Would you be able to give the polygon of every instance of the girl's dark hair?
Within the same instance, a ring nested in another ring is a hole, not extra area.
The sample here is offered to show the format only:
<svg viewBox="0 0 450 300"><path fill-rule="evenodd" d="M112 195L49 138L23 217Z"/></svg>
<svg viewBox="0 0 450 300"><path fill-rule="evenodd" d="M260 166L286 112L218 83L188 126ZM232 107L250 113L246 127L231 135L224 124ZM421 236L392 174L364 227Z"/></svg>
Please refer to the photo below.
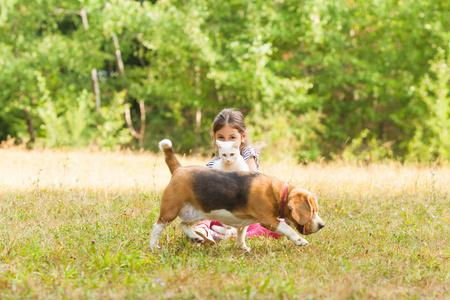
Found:
<svg viewBox="0 0 450 300"><path fill-rule="evenodd" d="M243 114L239 111L235 110L231 108L227 108L222 110L216 117L214 120L210 133L212 141L213 149L215 149L215 136L216 132L226 125L229 125L238 130L238 131L242 136L246 131L246 127ZM243 149L248 145L248 138L246 137L242 142L240 146L240 151L242 156Z"/></svg>

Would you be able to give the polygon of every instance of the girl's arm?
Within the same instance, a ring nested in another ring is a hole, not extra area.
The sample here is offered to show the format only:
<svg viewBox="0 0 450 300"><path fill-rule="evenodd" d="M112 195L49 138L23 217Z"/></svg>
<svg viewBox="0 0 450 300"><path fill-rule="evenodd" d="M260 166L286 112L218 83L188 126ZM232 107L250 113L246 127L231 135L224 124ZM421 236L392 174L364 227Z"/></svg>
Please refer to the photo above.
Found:
<svg viewBox="0 0 450 300"><path fill-rule="evenodd" d="M246 162L249 168L249 171L257 171L257 167L256 162L254 157L250 157L250 158L246 160Z"/></svg>

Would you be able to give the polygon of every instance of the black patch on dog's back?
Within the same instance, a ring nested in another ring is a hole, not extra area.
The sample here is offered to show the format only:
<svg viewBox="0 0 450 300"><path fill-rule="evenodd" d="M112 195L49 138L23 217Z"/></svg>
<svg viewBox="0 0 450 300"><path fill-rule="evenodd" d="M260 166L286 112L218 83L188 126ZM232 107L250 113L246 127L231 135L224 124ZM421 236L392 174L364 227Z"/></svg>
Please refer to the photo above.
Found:
<svg viewBox="0 0 450 300"><path fill-rule="evenodd" d="M203 170L193 173L193 190L195 195L205 212L209 212L212 210L225 209L229 211L233 211L247 206L250 189L253 180L257 177L262 175L261 173L233 172L228 172L212 169L208 170Z"/></svg>

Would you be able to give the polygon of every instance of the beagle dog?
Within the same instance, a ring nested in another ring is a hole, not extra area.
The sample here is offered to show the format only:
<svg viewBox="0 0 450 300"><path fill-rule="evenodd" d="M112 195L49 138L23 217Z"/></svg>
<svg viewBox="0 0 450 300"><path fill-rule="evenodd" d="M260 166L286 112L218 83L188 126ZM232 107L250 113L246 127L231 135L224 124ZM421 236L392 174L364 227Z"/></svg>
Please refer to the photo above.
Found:
<svg viewBox="0 0 450 300"><path fill-rule="evenodd" d="M249 251L245 243L246 226L257 223L270 230L286 236L299 246L305 246L309 243L294 230L295 229L305 236L316 232L325 226L318 214L318 205L315 196L310 192L287 183L272 176L268 176L258 172L230 172L198 166L181 166L174 154L171 141L166 139L159 142L159 147L164 153L166 162L172 175L171 179L164 191L161 199L160 212L159 218L153 227L150 244L150 248L157 248L163 230L178 216L181 220L180 227L192 241L201 243L205 240L193 231L195 226L199 221L206 219L216 220L237 228L237 247ZM286 223L278 221L280 217L285 219Z"/></svg>

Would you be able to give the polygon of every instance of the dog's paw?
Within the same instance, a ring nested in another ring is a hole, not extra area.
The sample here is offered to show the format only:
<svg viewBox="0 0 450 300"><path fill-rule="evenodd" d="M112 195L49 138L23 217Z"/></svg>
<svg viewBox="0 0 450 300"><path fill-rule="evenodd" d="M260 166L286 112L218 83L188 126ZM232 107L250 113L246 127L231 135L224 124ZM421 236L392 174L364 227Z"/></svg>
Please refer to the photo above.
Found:
<svg viewBox="0 0 450 300"><path fill-rule="evenodd" d="M246 252L250 252L251 250L252 249L245 244L241 245L237 245L237 248L242 250Z"/></svg>
<svg viewBox="0 0 450 300"><path fill-rule="evenodd" d="M296 245L301 246L307 246L309 245L308 241L304 239L301 236L295 243Z"/></svg>
<svg viewBox="0 0 450 300"><path fill-rule="evenodd" d="M247 246L243 246L245 247L241 247L241 249L248 253L251 251L251 248Z"/></svg>
<svg viewBox="0 0 450 300"><path fill-rule="evenodd" d="M190 240L193 244L194 243L200 244L204 242L204 239L200 237L193 237L195 238L190 238Z"/></svg>
<svg viewBox="0 0 450 300"><path fill-rule="evenodd" d="M150 250L159 250L160 248L161 247L157 244L150 244L149 247Z"/></svg>

